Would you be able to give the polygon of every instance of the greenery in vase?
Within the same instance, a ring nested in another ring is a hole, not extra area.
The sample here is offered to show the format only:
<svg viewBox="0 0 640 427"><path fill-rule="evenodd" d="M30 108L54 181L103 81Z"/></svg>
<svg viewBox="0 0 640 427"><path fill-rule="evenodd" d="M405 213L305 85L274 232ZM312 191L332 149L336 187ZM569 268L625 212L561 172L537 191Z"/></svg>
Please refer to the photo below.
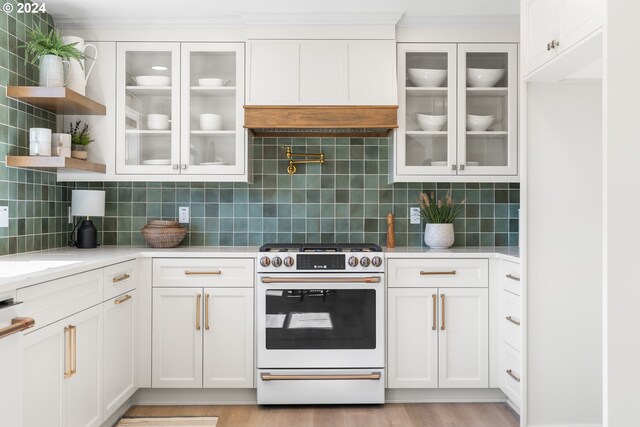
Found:
<svg viewBox="0 0 640 427"><path fill-rule="evenodd" d="M25 47L25 60L30 56L33 58L29 61L37 66L45 55L52 55L60 57L64 59L76 59L82 65L81 59L85 59L84 53L74 46L78 43L63 44L62 37L54 28L47 32L43 32L39 27L29 32L29 39L28 43L20 47Z"/></svg>
<svg viewBox="0 0 640 427"><path fill-rule="evenodd" d="M82 123L79 119L75 124L75 126L70 122L70 129L68 133L71 135L71 140L72 144L85 146L89 144L94 141L91 137L89 130L89 126L85 123L81 130L79 129Z"/></svg>
<svg viewBox="0 0 640 427"><path fill-rule="evenodd" d="M432 192L430 196L421 192L418 199L421 217L428 223L439 224L453 223L454 219L462 212L466 199L458 203L454 202L449 192L439 200L436 200L434 192Z"/></svg>

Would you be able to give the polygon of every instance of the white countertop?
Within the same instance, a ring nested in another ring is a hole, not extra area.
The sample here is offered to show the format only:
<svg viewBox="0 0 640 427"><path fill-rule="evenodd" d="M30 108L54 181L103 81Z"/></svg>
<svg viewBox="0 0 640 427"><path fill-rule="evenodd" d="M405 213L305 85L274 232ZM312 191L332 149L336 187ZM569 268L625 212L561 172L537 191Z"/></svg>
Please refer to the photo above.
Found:
<svg viewBox="0 0 640 427"><path fill-rule="evenodd" d="M53 261L74 262L62 266L29 272L27 267L25 273L8 277L0 277L0 293L23 287L114 264L142 257L160 257L164 258L179 257L208 257L212 256L233 257L255 257L258 253L258 246L240 247L182 247L170 249L155 249L141 246L137 247L108 246L95 249L78 249L69 247L4 256L0 256L0 269L3 262L11 262L13 268L21 262L38 261ZM419 257L448 258L480 258L495 257L519 263L519 247L461 247L446 249L431 249L424 247L398 247L393 249L383 248L387 258L414 256Z"/></svg>

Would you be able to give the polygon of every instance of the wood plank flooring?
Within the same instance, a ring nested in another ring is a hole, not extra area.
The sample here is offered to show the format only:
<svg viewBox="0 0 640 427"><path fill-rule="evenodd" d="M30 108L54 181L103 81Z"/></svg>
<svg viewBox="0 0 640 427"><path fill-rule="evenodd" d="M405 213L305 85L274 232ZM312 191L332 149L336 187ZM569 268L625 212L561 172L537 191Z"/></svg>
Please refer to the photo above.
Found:
<svg viewBox="0 0 640 427"><path fill-rule="evenodd" d="M134 406L127 412L126 416L219 416L217 427L419 427L519 427L519 416L503 403L425 403L421 404L352 405L348 406L259 406L255 405L195 406Z"/></svg>

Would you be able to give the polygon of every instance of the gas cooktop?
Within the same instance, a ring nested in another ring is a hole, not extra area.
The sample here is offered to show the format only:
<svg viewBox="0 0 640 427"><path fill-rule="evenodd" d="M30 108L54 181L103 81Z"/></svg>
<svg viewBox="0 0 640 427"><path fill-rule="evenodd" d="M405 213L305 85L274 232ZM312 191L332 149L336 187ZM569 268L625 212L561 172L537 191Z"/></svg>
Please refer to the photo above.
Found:
<svg viewBox="0 0 640 427"><path fill-rule="evenodd" d="M310 244L276 243L271 244L266 244L260 247L259 252L382 252L382 248L378 245L366 243L356 243L352 244L348 243L334 243L326 244L324 243Z"/></svg>

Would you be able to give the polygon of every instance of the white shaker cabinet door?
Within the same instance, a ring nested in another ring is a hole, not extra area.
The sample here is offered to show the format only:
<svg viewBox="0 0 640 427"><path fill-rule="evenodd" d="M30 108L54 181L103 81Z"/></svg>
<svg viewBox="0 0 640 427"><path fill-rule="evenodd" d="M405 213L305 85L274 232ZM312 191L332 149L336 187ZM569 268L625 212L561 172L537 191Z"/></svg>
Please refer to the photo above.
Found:
<svg viewBox="0 0 640 427"><path fill-rule="evenodd" d="M152 345L152 388L202 388L202 288L154 288L153 293L153 322Z"/></svg>
<svg viewBox="0 0 640 427"><path fill-rule="evenodd" d="M559 53L570 48L582 39L598 29L602 26L602 20L603 0L559 0L560 29L559 32L560 44L557 49Z"/></svg>
<svg viewBox="0 0 640 427"><path fill-rule="evenodd" d="M98 305L67 318L67 322L73 329L71 334L72 376L65 380L66 390L65 403L66 409L67 427L97 427L101 425L102 419L102 344L103 332L102 318L102 306Z"/></svg>
<svg viewBox="0 0 640 427"><path fill-rule="evenodd" d="M440 313L439 338L439 388L488 388L488 289L472 288L439 288Z"/></svg>
<svg viewBox="0 0 640 427"><path fill-rule="evenodd" d="M523 23L522 28L523 58L523 71L522 75L526 75L538 68L556 55L557 49L548 48L548 44L559 38L558 30L557 5L558 0L528 0L523 3L522 8Z"/></svg>
<svg viewBox="0 0 640 427"><path fill-rule="evenodd" d="M137 343L136 329L137 325L137 290L132 290L125 294L116 297L103 303L104 315L104 382L103 405L105 417L111 416L137 389L136 349Z"/></svg>
<svg viewBox="0 0 640 427"><path fill-rule="evenodd" d="M300 89L299 100L302 105L341 105L346 104L347 82L347 46L344 41L328 40L305 40L300 43Z"/></svg>
<svg viewBox="0 0 640 427"><path fill-rule="evenodd" d="M254 352L253 321L254 317L253 288L218 288L204 290L204 358L203 371L204 379L203 388L253 388L255 375L253 358Z"/></svg>
<svg viewBox="0 0 640 427"><path fill-rule="evenodd" d="M388 296L388 388L438 388L438 340L437 289L419 288L389 288Z"/></svg>
<svg viewBox="0 0 640 427"><path fill-rule="evenodd" d="M348 105L397 105L396 51L395 40L353 40L348 42L348 72L349 76L348 85Z"/></svg>
<svg viewBox="0 0 640 427"><path fill-rule="evenodd" d="M288 105L297 104L299 100L299 92L300 76L299 72L300 52L300 41L270 40L268 41L253 41L247 44L247 67L248 71L247 82L247 105Z"/></svg>

